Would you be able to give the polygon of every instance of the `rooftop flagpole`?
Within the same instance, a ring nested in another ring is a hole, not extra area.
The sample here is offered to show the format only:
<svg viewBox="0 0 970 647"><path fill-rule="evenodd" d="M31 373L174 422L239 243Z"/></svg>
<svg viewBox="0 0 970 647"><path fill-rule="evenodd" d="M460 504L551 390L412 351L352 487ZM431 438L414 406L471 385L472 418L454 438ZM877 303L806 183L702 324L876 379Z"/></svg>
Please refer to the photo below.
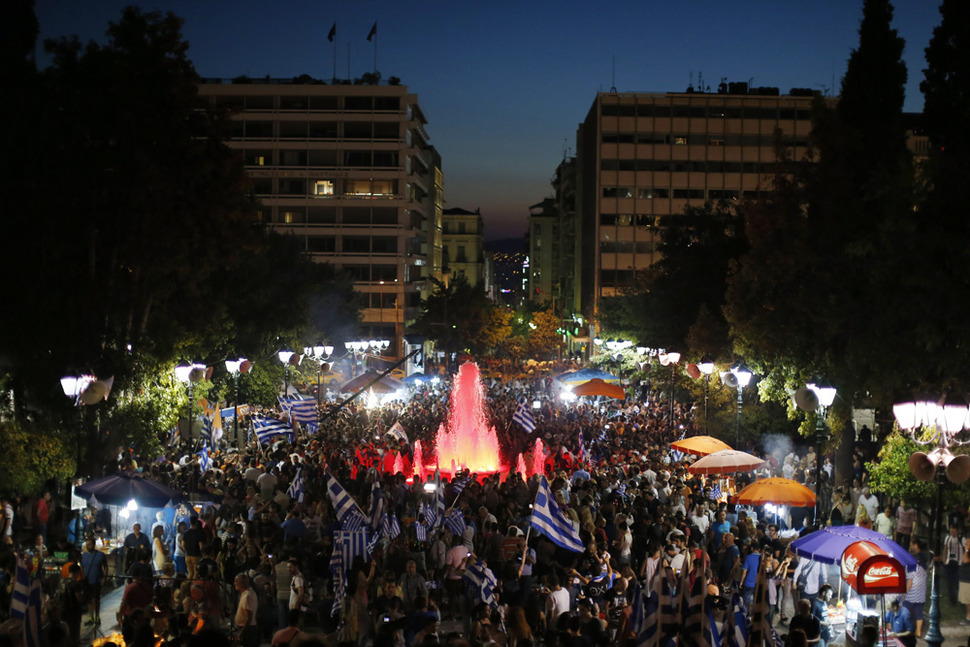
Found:
<svg viewBox="0 0 970 647"><path fill-rule="evenodd" d="M333 67L332 82L336 82L336 44L335 40L336 34L336 25L335 21L328 34L328 39L333 45L332 49L333 57L332 63Z"/></svg>
<svg viewBox="0 0 970 647"><path fill-rule="evenodd" d="M377 22L375 21L367 37L368 42L373 41L374 47L374 74L377 75Z"/></svg>

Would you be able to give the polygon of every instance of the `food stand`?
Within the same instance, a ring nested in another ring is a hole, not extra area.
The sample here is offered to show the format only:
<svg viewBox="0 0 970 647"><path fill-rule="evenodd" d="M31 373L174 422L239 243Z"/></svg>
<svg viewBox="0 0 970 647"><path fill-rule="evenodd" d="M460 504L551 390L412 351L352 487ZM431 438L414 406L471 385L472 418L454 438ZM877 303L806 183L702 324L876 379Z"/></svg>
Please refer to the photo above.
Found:
<svg viewBox="0 0 970 647"><path fill-rule="evenodd" d="M883 620L886 614L885 601L885 594L903 594L906 590L905 568L896 558L890 555L881 547L869 541L857 541L846 548L840 561L842 578L851 590L856 592L859 596L852 597L850 592L850 599L845 608L845 630L847 644L855 647L862 644L861 637L863 630L866 626L873 626L878 629L879 645L898 646L903 644L896 638L888 635ZM878 596L880 609L877 611L866 604L872 600L864 596Z"/></svg>

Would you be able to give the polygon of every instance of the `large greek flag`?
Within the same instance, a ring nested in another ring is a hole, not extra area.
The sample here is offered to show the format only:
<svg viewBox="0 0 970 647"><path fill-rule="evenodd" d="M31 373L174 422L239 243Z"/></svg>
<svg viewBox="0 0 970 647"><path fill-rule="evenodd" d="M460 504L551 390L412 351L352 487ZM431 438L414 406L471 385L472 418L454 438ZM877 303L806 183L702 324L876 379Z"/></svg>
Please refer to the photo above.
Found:
<svg viewBox="0 0 970 647"><path fill-rule="evenodd" d="M386 517L385 504L379 481L375 480L372 485L369 514L370 527L375 530L379 529L382 525L383 519Z"/></svg>
<svg viewBox="0 0 970 647"><path fill-rule="evenodd" d="M527 404L524 401L519 403L513 416L513 421L521 426L526 432L531 433L536 429L536 422Z"/></svg>
<svg viewBox="0 0 970 647"><path fill-rule="evenodd" d="M304 424L316 424L318 421L316 401L312 399L288 398L277 397L281 408L288 416L291 422L298 422Z"/></svg>
<svg viewBox="0 0 970 647"><path fill-rule="evenodd" d="M253 429L259 442L264 445L277 436L286 435L289 441L293 442L293 430L286 422L273 418L253 418Z"/></svg>
<svg viewBox="0 0 970 647"><path fill-rule="evenodd" d="M541 476L530 522L533 528L544 534L556 544L563 548L577 552L583 552L586 548L580 539L578 532L564 515L552 495L548 482L545 477Z"/></svg>
<svg viewBox="0 0 970 647"><path fill-rule="evenodd" d="M27 570L23 562L18 559L16 570L15 581L11 597L10 614L11 618L23 620L23 633L22 638L24 647L41 647L41 579L30 580Z"/></svg>
<svg viewBox="0 0 970 647"><path fill-rule="evenodd" d="M444 527L450 531L453 535L462 536L466 529L466 522L463 514L461 510L453 507L450 512L445 516L444 523Z"/></svg>
<svg viewBox="0 0 970 647"><path fill-rule="evenodd" d="M294 500L302 503L304 500L304 489L302 477L302 468L298 468L296 473L287 491L287 495Z"/></svg>
<svg viewBox="0 0 970 647"><path fill-rule="evenodd" d="M480 601L493 608L497 607L497 601L494 595L494 589L497 585L497 579L491 570L487 567L485 563L476 559L474 563L467 564L464 576L464 579L471 589L477 591L478 597Z"/></svg>
<svg viewBox="0 0 970 647"><path fill-rule="evenodd" d="M368 524L368 520L353 498L332 475L327 474L327 488L329 496L337 517L341 523L344 530L353 531L362 531ZM346 560L344 564L350 564Z"/></svg>

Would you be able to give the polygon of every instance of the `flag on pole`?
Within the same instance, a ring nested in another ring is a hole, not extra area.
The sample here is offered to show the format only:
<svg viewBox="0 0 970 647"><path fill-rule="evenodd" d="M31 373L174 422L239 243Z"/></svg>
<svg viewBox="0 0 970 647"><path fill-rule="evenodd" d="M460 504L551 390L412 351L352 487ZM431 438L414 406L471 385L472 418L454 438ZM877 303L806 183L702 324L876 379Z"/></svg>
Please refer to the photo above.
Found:
<svg viewBox="0 0 970 647"><path fill-rule="evenodd" d="M336 34L336 23L334 23L329 31L328 36L328 40L329 42L333 42L335 38Z"/></svg>
<svg viewBox="0 0 970 647"><path fill-rule="evenodd" d="M349 531L362 531L368 524L367 518L352 497L332 475L328 474L326 478L328 494L338 519L341 523L344 530ZM350 563L345 560L345 564Z"/></svg>
<svg viewBox="0 0 970 647"><path fill-rule="evenodd" d="M403 444L407 444L409 442L407 434L404 428L398 420L387 430L386 435L394 439Z"/></svg>
<svg viewBox="0 0 970 647"><path fill-rule="evenodd" d="M15 581L11 596L10 617L23 621L23 631L22 638L24 647L41 647L42 642L41 625L41 578L30 579L24 562L18 558L16 569Z"/></svg>
<svg viewBox="0 0 970 647"><path fill-rule="evenodd" d="M681 621L679 605L679 600L676 596L674 588L677 576L669 567L659 566L657 576L660 580L659 607L659 635L659 642L661 646L676 645L678 631ZM681 572L686 572L686 564Z"/></svg>
<svg viewBox="0 0 970 647"><path fill-rule="evenodd" d="M722 491L719 483L715 483L714 487L710 491L709 498L715 501L719 501L722 496Z"/></svg>
<svg viewBox="0 0 970 647"><path fill-rule="evenodd" d="M379 481L375 479L372 484L370 501L369 516L369 524L372 529L376 530L381 527L385 516L385 505Z"/></svg>
<svg viewBox="0 0 970 647"><path fill-rule="evenodd" d="M304 424L316 424L318 420L316 402L314 399L286 398L278 397L278 401L283 412L287 414L290 422L298 422Z"/></svg>
<svg viewBox="0 0 970 647"><path fill-rule="evenodd" d="M199 401L204 413L201 435L203 439L211 444L215 447L223 436L223 426L221 416L221 410L217 404L210 404L206 398L201 398Z"/></svg>
<svg viewBox="0 0 970 647"><path fill-rule="evenodd" d="M270 442L274 437L282 435L287 436L289 441L293 441L293 429L283 421L273 418L253 418L253 428L258 441L262 444Z"/></svg>
<svg viewBox="0 0 970 647"><path fill-rule="evenodd" d="M513 416L513 422L518 424L528 433L532 433L536 427L536 422L527 404L524 401L519 403Z"/></svg>
<svg viewBox="0 0 970 647"><path fill-rule="evenodd" d="M456 499L471 481L471 476L466 476L466 477L457 481L452 481L450 485L456 496Z"/></svg>
<svg viewBox="0 0 970 647"><path fill-rule="evenodd" d="M304 489L302 477L302 468L298 468L296 473L287 491L287 495L294 500L302 503L304 500Z"/></svg>
<svg viewBox="0 0 970 647"><path fill-rule="evenodd" d="M740 593L736 591L732 597L732 604L731 609L727 615L721 634L721 647L744 647L747 643L749 635L749 629L747 617L747 611Z"/></svg>
<svg viewBox="0 0 970 647"><path fill-rule="evenodd" d="M445 512L444 494L441 482L440 467L435 472L434 478L435 486L435 514L433 528L440 528L444 522Z"/></svg>
<svg viewBox="0 0 970 647"><path fill-rule="evenodd" d="M334 584L334 601L331 610L331 616L335 616L342 611L346 587L346 577L342 557L342 552L334 546L332 553L329 569L332 575Z"/></svg>
<svg viewBox="0 0 970 647"><path fill-rule="evenodd" d="M353 566L354 562L357 557L362 557L366 563L370 558L370 552L368 549L369 544L367 534L364 530L338 530L334 532L334 551L341 551L341 556L342 564Z"/></svg>
<svg viewBox="0 0 970 647"><path fill-rule="evenodd" d="M693 580L687 579L683 590L681 606L683 615L683 622L680 641L681 647L712 647L712 640L709 614L705 611L704 604L707 593L706 569L702 560L698 560L693 571ZM689 570L685 564L684 571Z"/></svg>
<svg viewBox="0 0 970 647"><path fill-rule="evenodd" d="M377 32L377 24L376 20L367 36L367 41L372 41L373 37L376 36Z"/></svg>
<svg viewBox="0 0 970 647"><path fill-rule="evenodd" d="M460 509L453 508L445 517L444 522L444 527L450 531L453 535L462 536L466 529L466 522L463 514Z"/></svg>
<svg viewBox="0 0 970 647"><path fill-rule="evenodd" d="M385 515L381 525L380 535L389 540L392 540L400 535L400 525L395 513L391 515Z"/></svg>
<svg viewBox="0 0 970 647"><path fill-rule="evenodd" d="M200 456L199 465L200 471L203 475L207 472L211 464L207 445L208 444L204 443L202 449L196 453Z"/></svg>
<svg viewBox="0 0 970 647"><path fill-rule="evenodd" d="M477 591L479 600L492 608L497 608L497 601L494 595L494 589L497 585L497 579L492 571L480 560L476 559L474 563L467 564L463 580L474 590Z"/></svg>
<svg viewBox="0 0 970 647"><path fill-rule="evenodd" d="M541 476L539 485L530 521L532 527L546 535L551 541L563 548L576 552L583 552L586 548L582 542L577 531L561 511L551 492L545 476Z"/></svg>
<svg viewBox="0 0 970 647"><path fill-rule="evenodd" d="M656 647L658 643L659 629L658 599L656 591L643 590L638 580L634 589L634 597L631 610L630 623L630 629L634 635L636 647ZM654 579L655 586L659 578L659 573Z"/></svg>

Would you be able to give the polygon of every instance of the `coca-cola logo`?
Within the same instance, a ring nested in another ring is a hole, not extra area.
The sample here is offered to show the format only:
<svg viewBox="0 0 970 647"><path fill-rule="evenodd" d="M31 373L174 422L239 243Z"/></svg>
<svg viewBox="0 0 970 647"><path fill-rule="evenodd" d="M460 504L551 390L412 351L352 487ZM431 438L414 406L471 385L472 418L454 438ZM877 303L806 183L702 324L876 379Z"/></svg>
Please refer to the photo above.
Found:
<svg viewBox="0 0 970 647"><path fill-rule="evenodd" d="M843 576L856 575L858 571L859 561L857 557L853 555L845 555L842 564Z"/></svg>
<svg viewBox="0 0 970 647"><path fill-rule="evenodd" d="M873 577L883 577L891 575L895 575L895 569L890 565L886 565L881 567L877 567L869 570L866 575Z"/></svg>

